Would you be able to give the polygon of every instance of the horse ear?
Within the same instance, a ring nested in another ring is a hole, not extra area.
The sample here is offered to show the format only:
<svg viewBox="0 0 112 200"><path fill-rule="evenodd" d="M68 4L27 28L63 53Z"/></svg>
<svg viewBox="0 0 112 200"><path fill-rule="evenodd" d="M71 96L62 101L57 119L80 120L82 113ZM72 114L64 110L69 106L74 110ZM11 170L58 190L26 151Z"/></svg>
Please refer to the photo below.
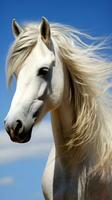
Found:
<svg viewBox="0 0 112 200"><path fill-rule="evenodd" d="M41 38L48 47L49 47L50 41L50 35L51 37L50 30L50 26L47 19L44 17L42 17L42 20L40 26L40 30Z"/></svg>
<svg viewBox="0 0 112 200"><path fill-rule="evenodd" d="M19 36L19 35L23 30L23 28L17 23L15 19L13 19L12 22L12 31L15 37Z"/></svg>

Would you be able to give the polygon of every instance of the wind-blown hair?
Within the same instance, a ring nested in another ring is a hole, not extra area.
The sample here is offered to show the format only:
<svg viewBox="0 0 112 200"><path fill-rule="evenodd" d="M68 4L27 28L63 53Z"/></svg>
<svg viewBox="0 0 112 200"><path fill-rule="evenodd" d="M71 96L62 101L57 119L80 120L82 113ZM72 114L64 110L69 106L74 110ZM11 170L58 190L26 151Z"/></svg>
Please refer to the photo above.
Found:
<svg viewBox="0 0 112 200"><path fill-rule="evenodd" d="M96 149L96 154L99 158L97 162L98 166L101 167L108 163L112 163L112 115L110 89L111 85L109 81L112 75L112 62L100 54L99 51L105 49L105 42L102 41L98 42L99 40L77 30L70 27L57 24L51 24L51 36L53 40L57 47L55 50L57 50L62 61L65 68L67 68L70 78L70 83L71 105L73 106L74 114L73 120L72 133L67 141L67 146L69 150L74 149L75 155L75 159L84 158L85 152L89 151L88 150L88 145L92 145L93 148ZM23 28L24 30L17 38L10 50L8 60L8 82L10 82L14 73L17 75L23 63L30 53L36 44L38 40L39 28L39 24L28 24ZM87 40L92 42L90 44L86 44Z"/></svg>

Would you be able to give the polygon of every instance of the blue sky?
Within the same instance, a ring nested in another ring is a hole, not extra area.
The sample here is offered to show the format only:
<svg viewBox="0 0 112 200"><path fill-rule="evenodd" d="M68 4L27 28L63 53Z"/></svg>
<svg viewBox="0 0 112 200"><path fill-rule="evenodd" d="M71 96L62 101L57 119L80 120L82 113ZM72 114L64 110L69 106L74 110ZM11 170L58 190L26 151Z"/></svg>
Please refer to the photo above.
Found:
<svg viewBox="0 0 112 200"><path fill-rule="evenodd" d="M39 127L37 133L34 132L31 142L28 144L21 145L12 143L9 139L3 128L3 120L9 108L10 103L14 92L15 85L13 85L12 89L8 90L5 79L5 62L8 50L14 38L13 37L11 29L11 22L13 18L16 18L20 23L28 21L39 21L43 15L44 16L47 17L49 21L61 23L71 25L87 32L93 35L97 36L108 35L112 34L112 0L68 0L70 1L60 0L55 1L47 0L40 1L38 0L12 0L8 1L2 0L0 2L0 200L21 200L38 200L36 199L43 200L41 189L41 179L47 157L51 142L51 136L50 119L48 115L43 122Z"/></svg>

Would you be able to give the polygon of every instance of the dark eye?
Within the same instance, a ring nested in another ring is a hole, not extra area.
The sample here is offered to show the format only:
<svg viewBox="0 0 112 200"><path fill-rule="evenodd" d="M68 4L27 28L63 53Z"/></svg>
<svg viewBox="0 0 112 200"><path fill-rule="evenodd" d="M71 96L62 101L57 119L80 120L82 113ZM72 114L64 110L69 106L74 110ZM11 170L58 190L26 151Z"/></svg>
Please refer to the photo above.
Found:
<svg viewBox="0 0 112 200"><path fill-rule="evenodd" d="M48 74L49 70L49 68L45 67L41 67L43 68L40 68L37 75L40 76L46 76Z"/></svg>

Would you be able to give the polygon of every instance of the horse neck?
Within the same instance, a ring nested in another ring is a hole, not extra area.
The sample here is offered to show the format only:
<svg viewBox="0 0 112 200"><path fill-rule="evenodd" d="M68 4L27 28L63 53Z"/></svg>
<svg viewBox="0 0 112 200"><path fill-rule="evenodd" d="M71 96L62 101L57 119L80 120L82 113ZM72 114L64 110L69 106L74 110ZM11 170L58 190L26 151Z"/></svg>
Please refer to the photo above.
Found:
<svg viewBox="0 0 112 200"><path fill-rule="evenodd" d="M62 153L61 150L63 151L63 148L65 148L67 140L67 139L70 135L72 123L72 112L73 112L68 102L67 103L67 98L64 98L61 105L55 110L51 113L51 117L53 130L54 138L56 149L59 155Z"/></svg>
<svg viewBox="0 0 112 200"><path fill-rule="evenodd" d="M67 74L69 73L65 73L65 86L64 93L63 97L62 102L58 108L56 110L52 111L51 116L52 125L54 140L56 152L56 156L59 157L63 165L72 166L76 165L77 167L78 166L80 162L82 166L86 161L86 165L88 165L88 163L87 158L89 154L91 157L91 162L95 163L94 162L93 160L97 160L99 158L95 158L98 156L96 152L95 153L94 144L92 147L92 143L86 145L85 149L75 147L70 150L69 152L67 144L69 141L72 134L73 134L72 129L74 117L74 113L72 112L75 112L73 108L72 102L70 100L70 80L68 75ZM84 159L80 156L84 156L85 158L84 162L82 162L82 159ZM93 157L92 159L91 153L92 152ZM99 136L97 138L99 141ZM78 161L78 165L77 165L77 161Z"/></svg>
<svg viewBox="0 0 112 200"><path fill-rule="evenodd" d="M66 169L70 168L70 172L71 170L72 172L71 167L75 168L74 167L74 163L71 162L73 159L75 155L73 155L74 153L70 151L68 151L68 148L67 143L69 142L72 132L72 128L74 112L73 107L71 104L70 95L70 82L68 73L65 69L65 77L64 92L62 101L59 107L53 111L51 113L51 118L53 134L55 146L56 152L56 156L60 161L64 168ZM77 166L76 167L77 169Z"/></svg>
<svg viewBox="0 0 112 200"><path fill-rule="evenodd" d="M63 97L61 103L59 107L53 111L52 110L51 117L52 125L54 138L56 149L59 155L61 155L60 154L64 146L65 146L67 137L70 135L70 131L72 124L73 115L73 111L71 105L69 101L70 96L69 86L69 82L67 77L67 73L65 71L64 74L65 72L64 89Z"/></svg>

